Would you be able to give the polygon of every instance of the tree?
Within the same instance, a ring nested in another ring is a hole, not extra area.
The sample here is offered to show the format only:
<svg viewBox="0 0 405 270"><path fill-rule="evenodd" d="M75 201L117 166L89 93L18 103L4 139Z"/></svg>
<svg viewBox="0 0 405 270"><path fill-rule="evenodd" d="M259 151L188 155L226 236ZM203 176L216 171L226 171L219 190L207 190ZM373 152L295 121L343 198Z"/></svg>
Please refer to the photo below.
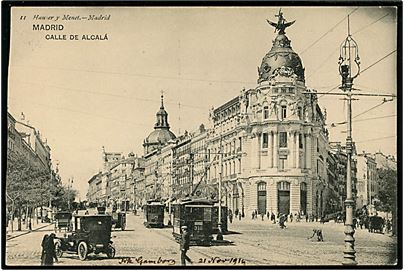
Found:
<svg viewBox="0 0 405 270"><path fill-rule="evenodd" d="M18 230L21 230L21 218L23 214L27 218L32 216L33 211L36 207L46 205L49 200L53 198L56 182L52 180L50 171L42 167L36 165L29 162L27 158L20 154L8 152L7 159L6 180L7 208L13 221L16 216L18 220Z"/></svg>
<svg viewBox="0 0 405 270"><path fill-rule="evenodd" d="M393 218L393 234L396 234L396 230L397 204L397 198L398 194L397 189L397 171L389 168L383 168L378 170L378 182L379 186L378 190L377 197L379 201L376 206L377 210L392 212Z"/></svg>

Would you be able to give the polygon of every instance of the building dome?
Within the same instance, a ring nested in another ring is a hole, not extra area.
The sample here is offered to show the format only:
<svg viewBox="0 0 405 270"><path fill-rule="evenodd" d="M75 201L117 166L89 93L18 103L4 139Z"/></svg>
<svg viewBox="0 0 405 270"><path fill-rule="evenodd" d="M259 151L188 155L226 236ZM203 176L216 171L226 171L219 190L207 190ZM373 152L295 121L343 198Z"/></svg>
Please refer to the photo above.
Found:
<svg viewBox="0 0 405 270"><path fill-rule="evenodd" d="M145 139L145 143L154 144L164 144L171 140L176 138L176 136L168 129L156 129L151 133L150 133L148 137Z"/></svg>
<svg viewBox="0 0 405 270"><path fill-rule="evenodd" d="M273 42L273 45L271 49L264 57L262 61L261 65L258 69L259 74L258 83L269 80L273 77L280 73L279 71L290 76L294 74L297 76L297 80L300 81L305 82L304 72L305 70L303 67L302 62L298 54L294 52L290 44L291 42L285 34L284 30L296 21L285 23L285 19L283 18L281 13L279 16L279 20L278 24L268 21L270 25L274 26L278 30L279 30L278 34Z"/></svg>
<svg viewBox="0 0 405 270"><path fill-rule="evenodd" d="M163 95L161 97L161 106L159 110L156 114L156 122L154 128L155 130L151 132L145 140L143 146L144 146L145 154L149 153L156 149L160 148L171 140L175 139L177 137L170 131L170 127L168 123L168 114L164 108Z"/></svg>

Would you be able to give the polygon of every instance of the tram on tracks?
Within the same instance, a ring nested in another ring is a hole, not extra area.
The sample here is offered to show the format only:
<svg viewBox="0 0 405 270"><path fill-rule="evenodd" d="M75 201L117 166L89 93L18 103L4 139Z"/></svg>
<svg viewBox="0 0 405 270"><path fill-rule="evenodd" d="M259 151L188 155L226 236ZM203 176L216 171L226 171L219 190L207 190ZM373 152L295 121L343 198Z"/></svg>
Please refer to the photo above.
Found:
<svg viewBox="0 0 405 270"><path fill-rule="evenodd" d="M190 244L199 245L210 245L213 238L212 235L212 209L214 204L212 201L204 199L187 199L181 201L177 203L172 203L173 215L173 235L176 241L180 241L182 233L181 226L187 226L190 233Z"/></svg>
<svg viewBox="0 0 405 270"><path fill-rule="evenodd" d="M144 225L148 228L153 228L151 227L158 228L163 228L164 226L164 215L165 205L159 201L153 200L147 202L144 206Z"/></svg>

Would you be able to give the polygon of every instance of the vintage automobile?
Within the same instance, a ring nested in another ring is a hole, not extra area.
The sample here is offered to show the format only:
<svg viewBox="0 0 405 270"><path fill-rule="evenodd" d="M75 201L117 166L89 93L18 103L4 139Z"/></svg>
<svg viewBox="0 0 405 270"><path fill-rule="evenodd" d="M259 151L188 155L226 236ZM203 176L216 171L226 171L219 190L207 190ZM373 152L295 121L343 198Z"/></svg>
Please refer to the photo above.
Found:
<svg viewBox="0 0 405 270"><path fill-rule="evenodd" d="M176 241L180 241L182 232L181 227L183 226L187 226L190 232L190 244L199 245L210 245L212 240L212 214L213 202L209 200L201 199L187 199L177 203L173 203L173 235Z"/></svg>
<svg viewBox="0 0 405 270"><path fill-rule="evenodd" d="M159 201L152 200L147 202L148 203L143 206L144 212L144 225L148 228L155 227L159 228L163 228L164 226L164 215L165 205Z"/></svg>
<svg viewBox="0 0 405 270"><path fill-rule="evenodd" d="M65 233L64 237L57 237L55 243L55 250L58 257L62 256L63 252L78 254L80 260L85 260L90 253L96 253L94 254L105 253L109 259L115 257L115 249L112 245L111 236L111 216L104 214L98 214L96 215L74 215L73 230L70 232Z"/></svg>
<svg viewBox="0 0 405 270"><path fill-rule="evenodd" d="M369 220L368 229L369 232L376 232L383 233L384 223L384 221L382 217L378 216L371 216L367 219Z"/></svg>
<svg viewBox="0 0 405 270"><path fill-rule="evenodd" d="M63 211L55 213L54 217L55 223L55 232L59 231L60 232L63 228L66 232L67 231L71 230L71 226L72 226L71 222L72 218L72 213L70 212L64 211L62 212Z"/></svg>

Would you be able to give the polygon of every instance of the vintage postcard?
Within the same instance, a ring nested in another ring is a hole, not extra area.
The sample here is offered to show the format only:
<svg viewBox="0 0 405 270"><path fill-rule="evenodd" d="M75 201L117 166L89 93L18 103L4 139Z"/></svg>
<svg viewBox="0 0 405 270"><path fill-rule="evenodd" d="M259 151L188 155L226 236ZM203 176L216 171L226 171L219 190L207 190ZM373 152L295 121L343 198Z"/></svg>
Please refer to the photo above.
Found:
<svg viewBox="0 0 405 270"><path fill-rule="evenodd" d="M281 266L403 266L398 251L401 244L398 222L399 196L397 166L398 71L402 65L402 56L397 47L401 8L400 3L383 6L346 6L343 1L341 6L96 6L10 6L9 27L3 24L3 61L8 61L3 72L3 117L7 117L7 149L2 149L6 165L3 169L3 267L22 266L113 266L117 267L210 266L214 267Z"/></svg>

